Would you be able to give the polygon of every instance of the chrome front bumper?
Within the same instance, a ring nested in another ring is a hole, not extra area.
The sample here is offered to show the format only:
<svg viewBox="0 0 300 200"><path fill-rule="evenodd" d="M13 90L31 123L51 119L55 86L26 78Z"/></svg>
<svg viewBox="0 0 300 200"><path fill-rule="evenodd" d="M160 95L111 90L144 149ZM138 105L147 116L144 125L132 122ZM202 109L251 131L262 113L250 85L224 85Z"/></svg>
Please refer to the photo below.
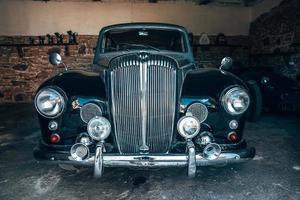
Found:
<svg viewBox="0 0 300 200"><path fill-rule="evenodd" d="M189 160L188 155L182 154L177 154L155 155L136 155L138 156L130 155L118 155L110 154L106 155L104 154L102 158L104 167L109 167L184 167L188 165ZM233 153L221 153L218 159L212 160L208 160L204 158L199 154L195 155L195 162L196 166L206 166L222 164L233 163L245 161L252 159L250 158L240 158L239 154ZM71 160L73 159L63 161L61 160L57 162L61 163L86 166L93 166L95 161L95 155L86 160L80 161Z"/></svg>
<svg viewBox="0 0 300 200"><path fill-rule="evenodd" d="M36 148L34 152L36 159L45 161L46 160L51 162L83 166L89 166L94 167L94 176L98 177L102 176L104 166L105 167L136 167L140 168L145 167L145 168L158 167L187 167L189 177L194 177L196 173L196 166L205 166L222 165L232 163L237 163L246 161L250 160L254 157L255 153L255 148L247 148L227 151L220 154L219 157L213 160L208 160L204 158L202 154L195 152L194 144L187 145L187 154L156 154L134 155L107 154L102 152L102 145L97 146L96 153L89 158L81 161L73 160L69 153L67 157L66 154L56 153L58 154L49 154L45 155L45 151L41 150L40 148Z"/></svg>

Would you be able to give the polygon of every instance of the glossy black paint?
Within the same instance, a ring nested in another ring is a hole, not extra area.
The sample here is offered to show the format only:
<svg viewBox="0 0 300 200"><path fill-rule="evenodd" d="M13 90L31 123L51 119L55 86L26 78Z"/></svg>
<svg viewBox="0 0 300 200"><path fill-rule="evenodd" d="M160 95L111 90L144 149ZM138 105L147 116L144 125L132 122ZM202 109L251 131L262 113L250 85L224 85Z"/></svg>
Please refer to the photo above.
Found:
<svg viewBox="0 0 300 200"><path fill-rule="evenodd" d="M38 90L46 86L56 86L60 88L65 92L68 97L77 96L85 96L94 97L102 99L106 99L106 90L103 78L102 79L103 75L100 71L99 73L82 71L70 70L71 71L66 71L59 74L47 80L40 86Z"/></svg>
<svg viewBox="0 0 300 200"><path fill-rule="evenodd" d="M185 102L186 106L187 106L194 102L200 102L206 105L211 113L208 116L208 117L204 123L209 124L212 129L214 136L222 140L222 142L228 142L227 137L228 134L233 131L229 127L228 125L231 120L237 120L239 123L239 127L235 130L239 137L239 142L242 138L242 134L246 118L244 114L242 115L236 115L234 116L229 114L225 111L220 103L220 98L225 91L233 86L241 86L248 90L246 85L236 76L229 72L223 71L216 69L209 69L201 68L203 69L193 70L187 74L184 81L182 89L181 97L181 101ZM187 101L188 98L191 101Z"/></svg>
<svg viewBox="0 0 300 200"><path fill-rule="evenodd" d="M200 69L194 70L188 73L187 74L184 81L182 92L181 96L192 96L205 95L217 99L219 98L222 91L230 86L235 85L239 85L245 87L247 90L247 86L243 83L244 82L234 75L232 73L216 69L213 69L204 68Z"/></svg>
<svg viewBox="0 0 300 200"><path fill-rule="evenodd" d="M39 88L50 87L57 87L61 89L66 97L67 101L66 109L62 115L54 119L48 119L39 115L39 117L42 133L42 139L45 144L45 148L53 147L52 150L69 150L71 146L75 141L77 136L82 132L86 132L86 124L81 120L79 112L79 107L89 102L95 102L105 110L104 115L110 120L110 112L108 100L109 94L109 81L105 78L105 74L109 69L109 64L112 58L128 53L137 53L136 51L102 55L98 56L99 52L99 47L102 33L114 27L104 28L100 33L96 55L94 61L96 72L72 71L67 71L59 74L45 81ZM234 119L239 122L239 127L236 131L239 137L238 142L242 140L242 133L245 122L245 114L234 116L230 115L224 110L220 104L220 97L226 89L236 85L240 85L247 89L247 86L237 77L231 73L215 69L196 69L190 45L188 51L180 54L178 53L166 52L146 51L150 53L162 54L171 57L177 61L178 67L178 108L183 105L186 107L194 102L201 102L208 107L210 113L203 125L202 130L211 130L219 143L228 144L232 143L226 137L231 131L228 125L229 121ZM142 24L150 28L153 26L163 28L174 28L184 32L188 42L188 36L186 31L182 27L176 26L171 26L164 24ZM57 133L61 136L61 140L57 145L50 144L49 138L52 133ZM58 130L53 132L48 130L48 123L52 120L58 121L59 126ZM114 145L113 132L107 142ZM178 109L177 121L184 113L180 113ZM120 26L126 28L126 24ZM134 24L135 27L141 24ZM77 107L73 105L78 103Z"/></svg>

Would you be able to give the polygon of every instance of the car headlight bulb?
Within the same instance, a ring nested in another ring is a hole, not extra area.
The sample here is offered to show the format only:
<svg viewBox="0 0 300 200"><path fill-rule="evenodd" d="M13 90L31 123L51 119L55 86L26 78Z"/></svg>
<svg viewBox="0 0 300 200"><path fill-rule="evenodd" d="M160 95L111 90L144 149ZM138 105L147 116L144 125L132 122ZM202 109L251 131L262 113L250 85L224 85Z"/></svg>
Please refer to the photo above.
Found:
<svg viewBox="0 0 300 200"><path fill-rule="evenodd" d="M102 141L106 139L109 135L111 131L111 125L109 121L104 117L98 116L97 116L93 118L89 121L87 128L88 133L91 138L98 141Z"/></svg>
<svg viewBox="0 0 300 200"><path fill-rule="evenodd" d="M240 87L233 87L224 94L221 99L223 107L229 114L234 115L238 115L244 113L248 108L250 104L250 99L249 95L246 90Z"/></svg>
<svg viewBox="0 0 300 200"><path fill-rule="evenodd" d="M43 116L48 118L52 118L57 117L63 112L65 104L65 100L63 96L56 90L52 88L42 88L37 94L35 98L35 106L38 112Z"/></svg>
<svg viewBox="0 0 300 200"><path fill-rule="evenodd" d="M196 117L192 116L185 116L179 119L177 126L177 129L180 135L185 138L188 139L195 137L199 132L200 130L200 123L198 119Z"/></svg>

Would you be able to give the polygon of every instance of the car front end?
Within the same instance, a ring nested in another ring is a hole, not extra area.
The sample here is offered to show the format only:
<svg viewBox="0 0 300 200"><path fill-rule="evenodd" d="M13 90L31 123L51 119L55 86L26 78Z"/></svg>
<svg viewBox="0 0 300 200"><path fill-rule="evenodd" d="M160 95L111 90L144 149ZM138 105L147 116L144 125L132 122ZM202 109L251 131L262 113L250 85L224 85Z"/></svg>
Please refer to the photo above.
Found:
<svg viewBox="0 0 300 200"><path fill-rule="evenodd" d="M196 173L196 167L240 162L253 158L255 154L255 148L248 148L242 136L245 122L245 116L250 103L247 86L232 74L220 70L206 69L196 70L190 47L188 43L188 35L184 28L178 26L161 24L125 24L104 28L100 33L94 63L101 68L96 72L91 73L76 71L69 71L58 75L46 81L38 90L35 100L35 104L41 125L42 139L34 151L35 158L39 160L76 165L90 166L94 167L94 177L101 177L104 167L187 167L188 176L194 177ZM153 35L155 39L160 35L168 36L171 45L166 48L162 47L163 43L158 43L154 46L148 44L153 38L147 38ZM146 41L143 45L135 43L125 43L120 41L125 34L129 40L141 37Z"/></svg>

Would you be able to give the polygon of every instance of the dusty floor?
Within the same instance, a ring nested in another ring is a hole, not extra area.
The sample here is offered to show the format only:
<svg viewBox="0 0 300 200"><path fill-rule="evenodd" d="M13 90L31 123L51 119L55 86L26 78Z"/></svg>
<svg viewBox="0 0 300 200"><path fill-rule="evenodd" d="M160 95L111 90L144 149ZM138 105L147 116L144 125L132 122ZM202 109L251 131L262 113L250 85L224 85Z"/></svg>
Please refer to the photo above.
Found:
<svg viewBox="0 0 300 200"><path fill-rule="evenodd" d="M248 123L245 133L249 143L257 148L257 155L254 160L245 164L220 167L199 168L196 179L187 179L185 169L167 169L140 171L125 169L106 169L103 178L99 180L92 180L92 169L83 169L76 171L65 171L54 165L46 165L35 161L32 156L32 150L39 136L39 131L35 113L32 105L23 104L16 106L0 106L0 199L6 200L11 199L65 199L168 199L236 199L240 200L247 199L267 199L300 200L300 117L274 116L263 117L259 123Z"/></svg>

